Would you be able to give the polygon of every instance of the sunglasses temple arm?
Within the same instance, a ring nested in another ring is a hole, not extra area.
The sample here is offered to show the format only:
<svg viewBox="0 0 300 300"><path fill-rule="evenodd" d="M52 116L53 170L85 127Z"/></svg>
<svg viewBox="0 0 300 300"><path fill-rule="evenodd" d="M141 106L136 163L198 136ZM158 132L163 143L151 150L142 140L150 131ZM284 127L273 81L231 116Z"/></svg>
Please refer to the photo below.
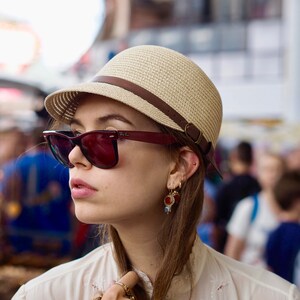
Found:
<svg viewBox="0 0 300 300"><path fill-rule="evenodd" d="M125 139L137 141L150 143L164 145L168 145L172 144L176 142L176 139L172 136L167 134L161 133L140 132L132 132L128 133L128 132L125 133L119 132L119 138L121 139Z"/></svg>

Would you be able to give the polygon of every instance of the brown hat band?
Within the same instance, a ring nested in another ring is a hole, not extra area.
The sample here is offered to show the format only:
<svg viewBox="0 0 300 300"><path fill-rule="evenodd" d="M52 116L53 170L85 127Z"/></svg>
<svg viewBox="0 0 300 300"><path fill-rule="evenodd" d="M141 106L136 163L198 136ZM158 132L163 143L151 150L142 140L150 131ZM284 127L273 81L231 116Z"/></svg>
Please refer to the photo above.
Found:
<svg viewBox="0 0 300 300"><path fill-rule="evenodd" d="M221 175L216 165L213 157L214 153L214 149L211 142L207 142L201 131L194 125L190 123L175 110L165 102L155 95L149 91L140 86L125 79L112 76L97 76L93 78L92 82L99 82L117 86L126 90L140 97L154 106L160 110L182 128L188 137L192 139L195 143L199 145L202 153L207 161L210 162L216 171Z"/></svg>

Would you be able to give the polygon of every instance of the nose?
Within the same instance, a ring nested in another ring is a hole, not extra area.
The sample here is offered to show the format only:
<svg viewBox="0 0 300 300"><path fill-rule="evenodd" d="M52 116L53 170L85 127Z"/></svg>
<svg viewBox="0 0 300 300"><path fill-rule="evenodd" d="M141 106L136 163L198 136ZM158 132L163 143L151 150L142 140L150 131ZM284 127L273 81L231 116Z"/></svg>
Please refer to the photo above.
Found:
<svg viewBox="0 0 300 300"><path fill-rule="evenodd" d="M68 156L69 160L75 167L79 167L90 168L92 167L92 165L87 159L82 152L79 146L75 146L71 151Z"/></svg>

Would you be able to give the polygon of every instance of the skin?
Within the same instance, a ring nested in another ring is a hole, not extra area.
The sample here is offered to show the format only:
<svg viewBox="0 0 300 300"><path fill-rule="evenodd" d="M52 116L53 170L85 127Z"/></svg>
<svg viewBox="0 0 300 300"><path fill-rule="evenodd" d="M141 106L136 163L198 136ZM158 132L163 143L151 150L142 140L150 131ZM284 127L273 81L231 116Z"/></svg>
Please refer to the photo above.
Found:
<svg viewBox="0 0 300 300"><path fill-rule="evenodd" d="M168 189L173 189L193 174L199 166L199 160L195 153L187 147L181 148L177 157L171 156L166 147L159 145L127 140L118 141L119 163L112 169L101 169L94 166L85 158L77 146L69 153L69 158L74 167L70 169L70 186L75 207L75 214L80 221L87 223L98 224L105 223L113 225L117 230L133 266L146 273L153 283L161 258L160 249L156 239L162 223L166 217L164 210L163 199L168 193ZM155 122L144 115L125 105L110 99L94 95L88 95L80 103L70 128L75 132L82 133L93 130L131 130L159 132ZM76 190L82 187L71 185L74 180L82 180L93 188L85 197L78 197ZM114 284L112 288L115 292L115 298L109 298L103 297L103 299L127 299L120 295L121 287ZM137 279L128 279L127 284L133 287Z"/></svg>
<svg viewBox="0 0 300 300"><path fill-rule="evenodd" d="M110 300L125 299L129 299L126 297L124 297L124 290L121 286L116 284L112 284L107 290L103 296L101 300ZM119 281L126 285L131 289L135 286L134 285L138 283L139 278L137 274L135 273L136 272L130 271L122 277Z"/></svg>
<svg viewBox="0 0 300 300"><path fill-rule="evenodd" d="M257 177L262 189L260 193L262 197L266 200L271 208L275 214L279 215L280 210L274 199L273 195L272 190L282 173L284 169L283 163L281 159L275 155L270 154L262 155L258 162L257 171ZM240 260L246 244L245 240L233 235L229 235L226 244L224 251L225 254L235 259Z"/></svg>

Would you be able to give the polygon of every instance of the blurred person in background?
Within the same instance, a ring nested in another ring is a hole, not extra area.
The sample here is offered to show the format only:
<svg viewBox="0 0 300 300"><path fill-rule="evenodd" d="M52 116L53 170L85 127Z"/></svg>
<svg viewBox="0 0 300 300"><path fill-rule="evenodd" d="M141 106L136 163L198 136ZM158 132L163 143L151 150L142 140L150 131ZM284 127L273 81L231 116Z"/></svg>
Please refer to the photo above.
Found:
<svg viewBox="0 0 300 300"><path fill-rule="evenodd" d="M264 258L264 254L266 242L268 235L278 224L278 216L280 209L273 195L273 189L285 169L285 162L281 156L270 152L265 152L258 157L257 164L257 177L262 189L259 193L241 200L237 205L227 226L228 236L224 251L225 254L233 258L252 265L266 266Z"/></svg>
<svg viewBox="0 0 300 300"><path fill-rule="evenodd" d="M300 170L293 170L284 173L277 183L274 188L274 195L275 199L282 211L279 213L279 225L275 230L270 233L266 246L266 261L269 269L285 279L300 286L299 276L300 272L299 257L300 259L300 223L299 225L300 217Z"/></svg>
<svg viewBox="0 0 300 300"><path fill-rule="evenodd" d="M9 247L8 254L27 253L49 254L54 253L63 256L69 253L71 249L70 236L72 227L70 210L71 202L70 192L68 188L68 170L57 162L50 153L44 141L41 128L36 128L28 135L27 142L28 149L21 155L6 166L11 170L5 173L2 182L3 208L4 218L4 228L7 242Z"/></svg>
<svg viewBox="0 0 300 300"><path fill-rule="evenodd" d="M211 247L216 248L215 227L214 222L216 214L216 205L215 200L218 187L221 184L222 180L217 174L211 173L204 179L204 197L203 208L201 216L197 228L197 232L203 242ZM221 145L217 144L215 152L215 158L217 166L220 167L222 160L222 152L223 150Z"/></svg>
<svg viewBox="0 0 300 300"><path fill-rule="evenodd" d="M216 210L216 195L219 187L222 183L224 179L224 172L222 172L222 178L216 174L210 173L206 177L204 183L204 198L203 209L197 229L197 231L202 241L213 248L216 248L217 244L216 240L215 219L217 211ZM215 158L217 166L222 169L224 149L223 147L219 142L216 147L215 154Z"/></svg>
<svg viewBox="0 0 300 300"><path fill-rule="evenodd" d="M14 159L24 152L26 148L26 142L25 135L18 127L14 126L11 126L0 130L0 171L2 166L6 163ZM1 173L0 175L0 181L1 179Z"/></svg>
<svg viewBox="0 0 300 300"><path fill-rule="evenodd" d="M210 180L206 178L204 182L204 197L203 208L199 223L197 227L197 232L203 242L208 245L214 248L215 248L214 228L214 224L213 222L215 217L216 211L215 198L216 188L214 184Z"/></svg>
<svg viewBox="0 0 300 300"><path fill-rule="evenodd" d="M27 145L27 139L25 133L15 126L10 126L12 127L7 127L1 130L0 131L0 209L3 198L3 185L4 179L8 176L13 172L13 168L14 162L26 149Z"/></svg>
<svg viewBox="0 0 300 300"><path fill-rule="evenodd" d="M0 249L3 249L0 252L0 261L4 258L5 240L5 233L4 222L5 218L4 211L4 198L3 194L4 178L8 176L13 173L13 162L19 155L25 151L26 147L26 141L25 134L14 124L9 124L2 127L0 131Z"/></svg>
<svg viewBox="0 0 300 300"><path fill-rule="evenodd" d="M230 219L234 209L239 201L247 196L252 195L260 191L260 186L257 180L252 173L253 159L253 151L251 143L246 141L241 141L229 152L229 165L231 176L229 179L219 186L215 196L216 202L215 232L216 248L218 251L223 252L227 237L227 232L226 228L227 224Z"/></svg>
<svg viewBox="0 0 300 300"><path fill-rule="evenodd" d="M288 152L285 159L286 159L287 167L290 170L300 170L300 146L297 147L293 149Z"/></svg>

